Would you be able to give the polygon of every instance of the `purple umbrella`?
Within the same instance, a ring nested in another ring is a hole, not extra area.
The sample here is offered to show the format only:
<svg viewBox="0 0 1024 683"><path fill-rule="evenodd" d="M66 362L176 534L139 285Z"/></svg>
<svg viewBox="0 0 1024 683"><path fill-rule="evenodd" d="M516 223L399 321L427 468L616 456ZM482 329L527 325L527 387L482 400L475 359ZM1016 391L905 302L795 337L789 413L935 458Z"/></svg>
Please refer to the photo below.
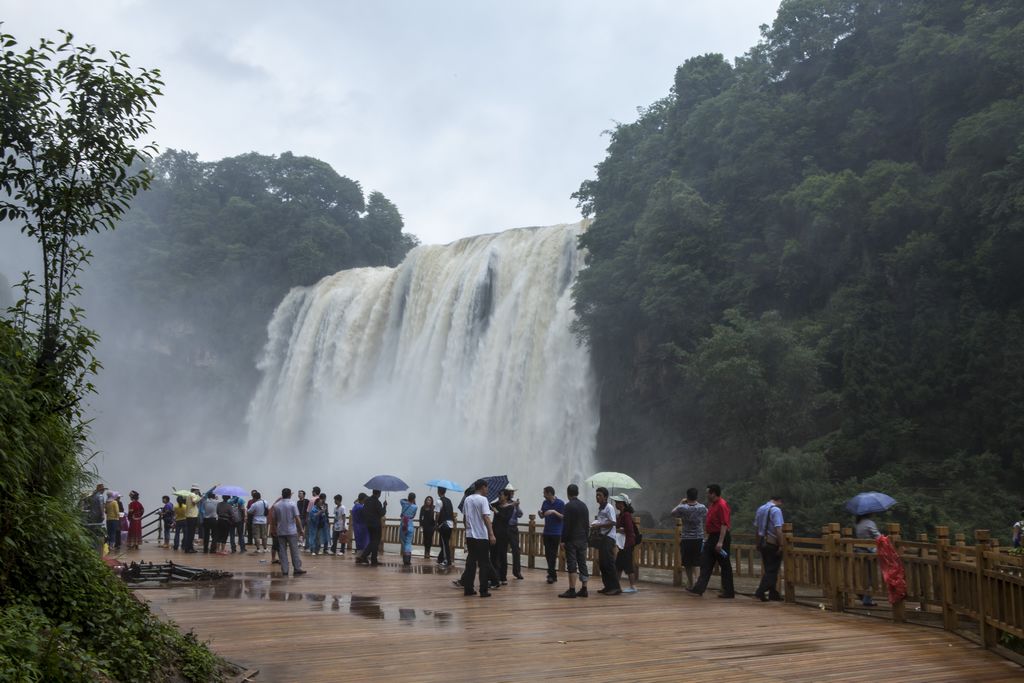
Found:
<svg viewBox="0 0 1024 683"><path fill-rule="evenodd" d="M387 491L404 491L409 489L408 485L399 478L391 475L376 475L365 483L364 487L372 490Z"/></svg>

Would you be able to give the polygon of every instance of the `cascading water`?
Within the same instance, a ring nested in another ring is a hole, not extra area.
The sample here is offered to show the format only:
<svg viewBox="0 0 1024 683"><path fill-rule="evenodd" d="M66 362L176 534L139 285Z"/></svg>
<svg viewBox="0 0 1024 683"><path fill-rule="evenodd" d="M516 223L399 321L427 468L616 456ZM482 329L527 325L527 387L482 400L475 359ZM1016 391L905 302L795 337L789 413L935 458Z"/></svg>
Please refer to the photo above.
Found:
<svg viewBox="0 0 1024 683"><path fill-rule="evenodd" d="M519 487L527 513L540 501L540 488L552 483L562 496L565 485L591 475L598 420L596 389L586 348L577 344L572 332L571 287L583 260L577 246L580 224L514 230L464 239L448 245L418 247L396 268L366 268L340 272L308 288L293 289L278 307L269 326L269 340L260 367L264 378L249 408L251 446L293 464L294 472L329 489L355 490L374 473L398 474L423 500L429 478L449 478L465 484L481 475L506 474Z"/></svg>

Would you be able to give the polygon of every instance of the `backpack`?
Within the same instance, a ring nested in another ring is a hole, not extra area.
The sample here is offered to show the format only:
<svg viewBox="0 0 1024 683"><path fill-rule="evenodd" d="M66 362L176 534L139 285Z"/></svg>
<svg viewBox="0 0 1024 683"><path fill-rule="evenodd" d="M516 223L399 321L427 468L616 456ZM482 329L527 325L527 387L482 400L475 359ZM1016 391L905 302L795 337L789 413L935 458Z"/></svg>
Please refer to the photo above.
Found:
<svg viewBox="0 0 1024 683"><path fill-rule="evenodd" d="M236 504L233 504L230 509L230 519L233 524L238 524L242 522L242 514L240 506Z"/></svg>
<svg viewBox="0 0 1024 683"><path fill-rule="evenodd" d="M634 528L635 542L634 546L639 546L643 541L643 536L641 532L640 528L638 524L634 518L633 524Z"/></svg>

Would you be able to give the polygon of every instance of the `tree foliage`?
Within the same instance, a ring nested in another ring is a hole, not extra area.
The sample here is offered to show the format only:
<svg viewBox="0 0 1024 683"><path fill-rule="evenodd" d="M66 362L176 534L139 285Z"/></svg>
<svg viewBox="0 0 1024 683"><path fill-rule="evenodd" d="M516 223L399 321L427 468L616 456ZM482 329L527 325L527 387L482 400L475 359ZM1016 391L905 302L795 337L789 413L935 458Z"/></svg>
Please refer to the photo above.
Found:
<svg viewBox="0 0 1024 683"><path fill-rule="evenodd" d="M968 513L933 514L943 486L953 485L951 463L965 463L974 484L1005 505L1010 491L1024 483L1024 425L1014 409L1024 401L1021 325L1024 312L1024 74L1024 7L1015 2L784 0L761 42L731 65L718 54L691 58L678 68L670 94L611 132L608 156L575 196L594 223L580 241L590 258L574 289L579 332L590 343L602 388L601 457L655 470L658 460L672 459L680 489L697 477L740 481L761 475L770 453L798 453L816 463L809 471L826 495L841 496L873 479L917 501L906 521L920 528L942 521L977 523ZM841 512L833 499L827 506L833 517Z"/></svg>
<svg viewBox="0 0 1024 683"><path fill-rule="evenodd" d="M20 229L39 243L42 268L36 276L26 274L22 283L23 297L0 317L0 491L4 512L0 517L0 681L169 680L177 671L193 680L217 680L220 662L203 646L154 617L101 560L79 518L79 492L89 478L82 461L88 444L81 400L91 387L89 378L98 366L91 352L97 336L83 325L83 312L73 301L79 290L78 277L90 255L82 243L84 236L113 226L135 194L149 183L149 173L134 166L146 153L136 142L147 133L159 83L157 71L133 69L123 53L100 56L94 46L75 46L69 33L60 44L45 40L20 52L14 37L0 34L0 140L5 158L0 167L0 223L3 229Z"/></svg>
<svg viewBox="0 0 1024 683"><path fill-rule="evenodd" d="M153 176L151 188L138 198L116 232L101 236L90 244L97 253L92 290L101 294L89 306L104 323L105 334L120 345L112 348L122 368L130 368L128 382L145 389L138 398L153 410L148 387L158 383L179 404L194 391L225 421L239 420L257 379L256 362L266 340L266 328L273 311L291 287L309 285L344 268L398 264L417 240L403 230L403 218L394 204L378 191L365 196L359 183L340 174L323 161L286 152L276 157L251 153L214 162L201 162L195 153L168 150L148 166Z"/></svg>
<svg viewBox="0 0 1024 683"><path fill-rule="evenodd" d="M19 52L14 37L0 34L4 49L0 55L0 115L4 122L0 137L4 158L0 166L0 218L39 242L43 263L38 282L28 273L22 283L24 297L17 306L22 331L33 336L40 379L65 392L64 409L75 410L88 373L95 368L89 354L95 337L80 324L82 311L72 301L78 292L77 277L90 255L82 243L83 236L112 227L135 195L149 184L149 172L130 169L155 148L137 143L151 129L152 113L161 83L158 71L131 68L124 53L99 54L93 45L75 45L71 34L63 31L61 43L46 40Z"/></svg>

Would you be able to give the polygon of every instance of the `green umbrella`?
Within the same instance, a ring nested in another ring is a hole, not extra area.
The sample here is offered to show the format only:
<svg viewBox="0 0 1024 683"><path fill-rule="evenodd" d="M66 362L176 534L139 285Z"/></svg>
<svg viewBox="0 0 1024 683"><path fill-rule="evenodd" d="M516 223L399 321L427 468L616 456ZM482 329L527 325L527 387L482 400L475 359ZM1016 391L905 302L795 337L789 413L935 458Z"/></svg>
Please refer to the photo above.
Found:
<svg viewBox="0 0 1024 683"><path fill-rule="evenodd" d="M590 485L594 488L601 487L618 489L639 490L643 489L631 476L617 472L599 472L586 479L585 483Z"/></svg>

